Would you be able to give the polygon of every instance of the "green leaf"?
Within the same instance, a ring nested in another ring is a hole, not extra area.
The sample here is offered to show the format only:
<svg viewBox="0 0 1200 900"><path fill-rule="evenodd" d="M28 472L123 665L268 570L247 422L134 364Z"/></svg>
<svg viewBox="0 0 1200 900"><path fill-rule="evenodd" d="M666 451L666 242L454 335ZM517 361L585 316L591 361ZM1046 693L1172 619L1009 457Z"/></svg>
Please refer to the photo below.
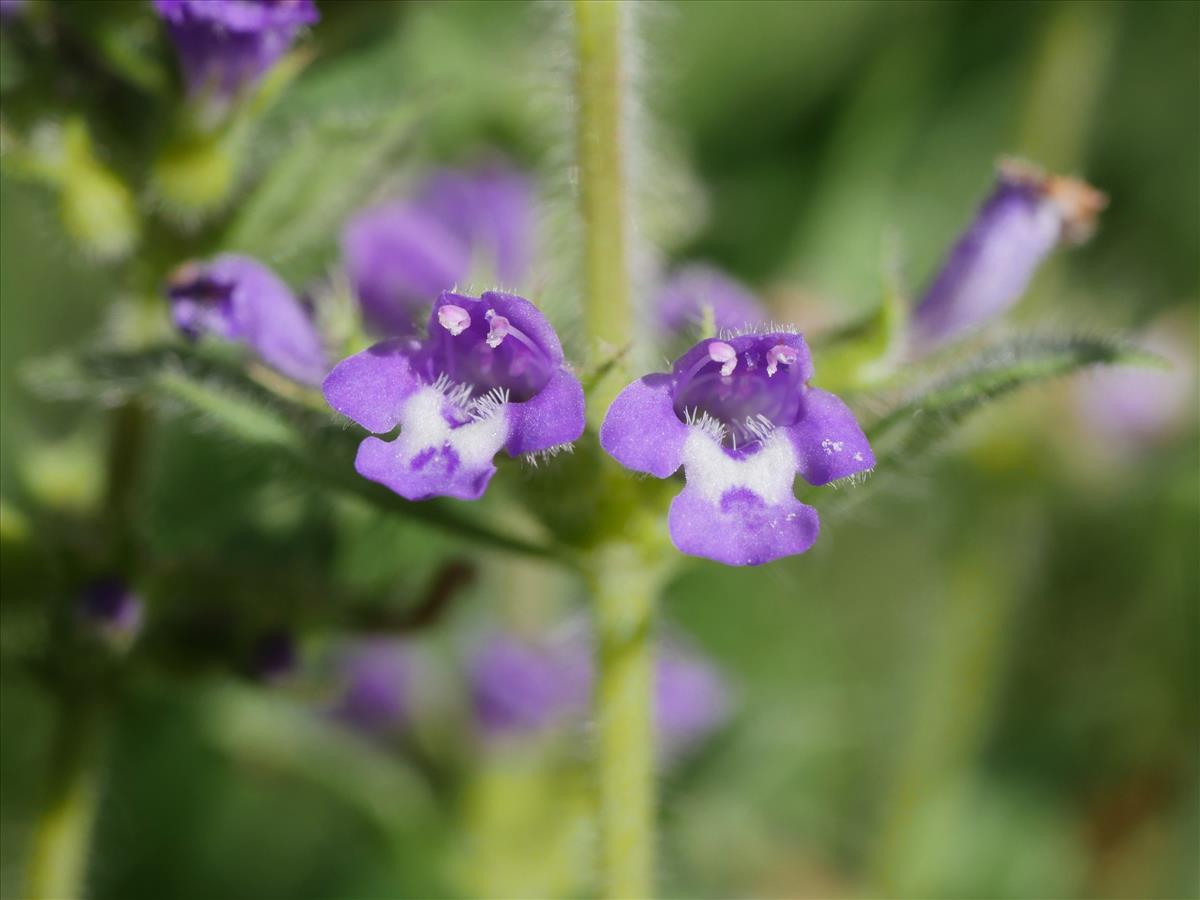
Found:
<svg viewBox="0 0 1200 900"><path fill-rule="evenodd" d="M1163 365L1162 359L1123 340L1088 336L1032 336L1010 339L985 348L977 357L904 399L866 429L876 451L879 467L883 468L931 446L978 408L1025 386L1043 382L1095 365Z"/></svg>
<svg viewBox="0 0 1200 900"><path fill-rule="evenodd" d="M503 550L542 557L564 556L558 548L526 540L487 522L482 503L469 508L450 500L407 501L383 486L357 475L353 462L362 433L347 428L326 409L319 395L266 372L258 381L230 361L219 359L180 345L129 352L96 351L75 357L59 355L27 368L28 381L41 393L61 398L90 398L113 404L132 395L143 395L171 411L181 410L200 416L206 424L243 443L271 449L305 476L335 490L355 495L376 507Z"/></svg>

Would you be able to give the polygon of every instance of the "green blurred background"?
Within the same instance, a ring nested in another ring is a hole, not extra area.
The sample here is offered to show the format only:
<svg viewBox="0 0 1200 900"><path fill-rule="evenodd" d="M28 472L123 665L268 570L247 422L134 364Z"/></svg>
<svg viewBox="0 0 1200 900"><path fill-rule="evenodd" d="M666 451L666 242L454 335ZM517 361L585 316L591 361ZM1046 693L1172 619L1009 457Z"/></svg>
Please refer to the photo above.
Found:
<svg viewBox="0 0 1200 900"><path fill-rule="evenodd" d="M662 777L660 885L666 897L1196 897L1200 822L1200 467L1195 388L1200 231L1200 6L1192 3L698 3L648 4L645 25L649 194L668 257L709 259L748 282L806 331L857 317L878 302L881 247L898 242L911 285L921 285L989 187L994 159L1012 153L1085 177L1112 197L1092 243L1054 258L1015 313L1018 324L1102 333L1167 329L1191 358L1188 399L1154 440L1123 441L1091 428L1076 403L1086 376L1009 399L975 420L939 458L913 467L840 517L831 509L812 553L753 571L690 562L668 588L665 613L719 664L737 690L735 719L698 753ZM330 605L367 596L408 605L445 558L477 560L480 574L433 636L447 693L459 686L452 647L495 620L554 620L578 606L571 582L318 495L283 476L272 462L182 421L155 431L139 525L162 568L147 593L150 619L197 629L197 644L219 646L235 664L156 658L130 676L117 714L89 879L94 898L260 898L587 894L588 862L557 846L572 824L536 797L569 798L555 752L531 747L524 761L480 759L451 726L431 725L416 760L347 738L305 716L295 694L254 686L236 674L245 632L286 622L319 648ZM553 93L566 72L552 8L504 3L322 2L313 63L268 119L256 154L267 171L284 126L342 103L413 105L420 113L410 166L497 148L554 181ZM44 503L64 530L86 528L102 483L103 409L41 400L22 375L28 362L121 326L121 285L72 247L46 189L6 176L0 183L1 492L10 510ZM8 554L4 560L0 893L15 899L49 750L50 704L18 659L37 627L31 604L57 602L69 578ZM110 16L170 55L142 4L69 4L80 41ZM114 89L91 98L113 129L137 118L137 92ZM488 820L488 785L506 800L510 820ZM296 266L319 273L332 257L324 247Z"/></svg>

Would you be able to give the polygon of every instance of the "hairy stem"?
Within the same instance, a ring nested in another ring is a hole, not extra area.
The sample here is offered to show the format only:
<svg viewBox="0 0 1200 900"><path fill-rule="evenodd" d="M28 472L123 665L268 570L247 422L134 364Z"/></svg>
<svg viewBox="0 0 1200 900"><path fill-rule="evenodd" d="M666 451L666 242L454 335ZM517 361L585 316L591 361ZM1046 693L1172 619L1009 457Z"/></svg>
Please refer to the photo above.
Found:
<svg viewBox="0 0 1200 900"><path fill-rule="evenodd" d="M634 547L615 544L596 554L590 576L596 618L598 675L595 700L598 735L598 779L601 870L604 896L632 900L651 897L654 865L653 694L653 616L656 581L642 564Z"/></svg>
<svg viewBox="0 0 1200 900"><path fill-rule="evenodd" d="M581 205L585 318L593 356L601 357L627 345L632 335L633 317L631 304L628 241L630 191L627 164L627 49L624 45L630 8L618 0L575 0L576 34L577 156ZM615 390L606 383L593 393L592 411L602 413Z"/></svg>
<svg viewBox="0 0 1200 900"><path fill-rule="evenodd" d="M59 702L57 730L45 803L33 834L27 872L26 896L31 900L76 900L85 896L85 880L92 834L100 793L100 780L107 735L104 707L94 699L69 701L62 695Z"/></svg>

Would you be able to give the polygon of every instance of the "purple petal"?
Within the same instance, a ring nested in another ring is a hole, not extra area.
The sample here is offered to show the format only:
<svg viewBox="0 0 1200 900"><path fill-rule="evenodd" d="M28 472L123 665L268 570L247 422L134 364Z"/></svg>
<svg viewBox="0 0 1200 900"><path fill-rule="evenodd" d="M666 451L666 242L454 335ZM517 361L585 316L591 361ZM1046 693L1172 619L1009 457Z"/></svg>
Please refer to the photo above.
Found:
<svg viewBox="0 0 1200 900"><path fill-rule="evenodd" d="M730 711L729 691L719 671L704 658L670 642L664 642L658 652L655 696L656 702L656 718L663 749L669 757L683 752L701 741L726 721Z"/></svg>
<svg viewBox="0 0 1200 900"><path fill-rule="evenodd" d="M677 416L673 407L672 378L666 374L647 375L626 387L613 402L606 414L600 430L600 441L603 448L626 468L664 478L671 476L682 464L684 447L690 430Z"/></svg>
<svg viewBox="0 0 1200 900"><path fill-rule="evenodd" d="M582 385L572 373L560 368L537 394L528 401L510 404L511 430L505 448L510 456L518 456L573 442L582 435L585 425L585 399Z"/></svg>
<svg viewBox="0 0 1200 900"><path fill-rule="evenodd" d="M359 213L345 227L342 238L342 251L348 274L369 325L381 334L411 334L425 318L435 299L467 276L470 268L470 246L435 216L411 203L398 202L380 205Z"/></svg>
<svg viewBox="0 0 1200 900"><path fill-rule="evenodd" d="M688 487L672 501L669 514L669 527L673 542L681 552L730 565L759 565L782 557L803 553L814 543L820 529L816 510L790 497L776 504L767 504L761 496L746 488L739 488L726 492L717 503L698 490Z"/></svg>
<svg viewBox="0 0 1200 900"><path fill-rule="evenodd" d="M341 694L331 711L334 716L353 728L372 734L378 734L402 728L408 723L413 676L411 659L403 643L396 641L377 638L357 641L345 650L339 664L343 684Z"/></svg>
<svg viewBox="0 0 1200 900"><path fill-rule="evenodd" d="M413 370L409 357L420 348L412 339L396 339L377 344L340 362L326 378L323 384L324 397L334 410L350 418L368 430L377 434L387 434L399 424L403 407L408 398L422 386Z"/></svg>
<svg viewBox="0 0 1200 900"><path fill-rule="evenodd" d="M818 486L871 469L876 465L874 455L866 437L849 408L834 394L810 387L805 394L805 414L798 423L786 429L798 456L800 474L810 483Z"/></svg>

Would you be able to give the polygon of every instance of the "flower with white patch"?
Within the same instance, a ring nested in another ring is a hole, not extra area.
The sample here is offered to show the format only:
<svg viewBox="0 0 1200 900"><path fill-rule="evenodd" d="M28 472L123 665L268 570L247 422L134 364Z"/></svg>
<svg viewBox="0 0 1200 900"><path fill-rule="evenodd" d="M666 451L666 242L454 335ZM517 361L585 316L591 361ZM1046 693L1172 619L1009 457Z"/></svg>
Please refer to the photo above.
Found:
<svg viewBox="0 0 1200 900"><path fill-rule="evenodd" d="M851 412L836 395L808 386L814 370L803 335L780 331L699 342L675 362L671 372L648 375L626 387L610 407L600 430L603 449L628 468L667 479L683 466L687 485L671 504L669 526L673 542L680 551L732 565L755 565L808 550L820 529L816 511L796 500L791 489L797 473L816 486L872 469L875 461L870 446Z"/></svg>
<svg viewBox="0 0 1200 900"><path fill-rule="evenodd" d="M584 396L581 384L568 367L555 330L532 303L514 295L486 291L479 299L446 292L434 303L425 339L406 337L380 343L341 362L326 378L323 389L330 406L377 435L387 435L400 425L400 434L391 441L372 436L361 442L355 468L363 477L382 483L409 500L421 500L436 496L478 499L496 470L492 458L503 448L511 457L548 452L577 440L584 428Z"/></svg>

